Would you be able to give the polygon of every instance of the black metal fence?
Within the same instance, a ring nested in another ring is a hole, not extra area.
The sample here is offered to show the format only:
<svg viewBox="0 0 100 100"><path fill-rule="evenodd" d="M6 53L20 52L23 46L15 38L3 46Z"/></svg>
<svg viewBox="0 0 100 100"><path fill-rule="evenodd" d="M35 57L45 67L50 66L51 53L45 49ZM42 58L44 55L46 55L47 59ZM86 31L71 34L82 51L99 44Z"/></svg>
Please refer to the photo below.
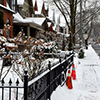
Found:
<svg viewBox="0 0 100 100"><path fill-rule="evenodd" d="M63 60L59 59L59 63L54 66L51 66L51 65L50 61L48 65L49 69L37 77L33 79L33 80L28 83L28 100L45 100L49 99L50 100L51 93L59 86L57 85L61 85L62 86L66 80L66 78L64 77L66 74L67 69L68 69L72 66L73 62L73 53L68 54L70 55L65 56L65 60L64 58Z"/></svg>
<svg viewBox="0 0 100 100"><path fill-rule="evenodd" d="M19 82L17 78L16 85L17 86L12 86L12 82L10 78L9 84L10 85L6 86L4 80L1 81L1 85L0 88L2 89L1 93L2 95L2 99L0 100L5 100L4 98L5 94L4 92L6 87L7 88L9 89L9 98L6 100L13 100L11 97L11 89L14 88L16 89L16 99L13 99L15 100L19 100L18 95L18 91L21 87L24 91L23 98L23 100L45 100L49 99L50 100L50 96L52 92L56 89L58 85L61 85L62 86L66 80L65 76L66 74L67 69L68 69L72 66L73 62L73 53L68 54L70 55L65 56L65 59L61 60L61 58L59 59L59 63L55 65L52 66L50 62L49 61L48 67L49 69L44 72L32 80L33 81L28 82L28 78L27 71L25 71L24 80L24 84L23 86L19 86Z"/></svg>

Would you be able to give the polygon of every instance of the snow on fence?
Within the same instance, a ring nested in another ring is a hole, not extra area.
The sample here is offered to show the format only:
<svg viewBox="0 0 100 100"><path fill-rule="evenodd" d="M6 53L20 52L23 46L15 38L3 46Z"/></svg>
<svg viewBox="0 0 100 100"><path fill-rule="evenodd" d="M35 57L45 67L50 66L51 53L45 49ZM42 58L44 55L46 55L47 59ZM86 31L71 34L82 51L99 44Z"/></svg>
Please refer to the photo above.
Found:
<svg viewBox="0 0 100 100"><path fill-rule="evenodd" d="M62 85L61 86L65 83L66 79L66 73L67 69L68 69L72 66L73 62L73 53L70 53L68 56L67 54L63 60L60 57L59 62L59 63L53 66L51 66L50 60L48 66L49 69L44 72L32 80L28 82L28 78L27 71L25 71L24 79L24 83L23 84L25 85L19 86L19 82L17 78L16 84L14 87L13 84L10 78L9 85L5 85L5 84L4 80L1 81L0 88L0 96L2 99L0 100L45 100L49 99L50 100L50 96L52 92L56 89L58 85ZM20 99L19 95L19 92L21 88L23 91L23 93ZM8 96L5 97L5 90L6 88L8 92ZM15 90L12 95L11 91L12 93L12 89L16 89ZM14 96L15 94L15 98Z"/></svg>

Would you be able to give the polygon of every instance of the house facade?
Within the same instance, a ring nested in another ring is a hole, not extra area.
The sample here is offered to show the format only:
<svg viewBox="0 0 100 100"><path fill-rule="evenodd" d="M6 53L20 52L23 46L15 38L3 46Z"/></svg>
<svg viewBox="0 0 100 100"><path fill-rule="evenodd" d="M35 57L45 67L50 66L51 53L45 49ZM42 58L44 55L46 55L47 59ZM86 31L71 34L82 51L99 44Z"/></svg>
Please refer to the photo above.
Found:
<svg viewBox="0 0 100 100"><path fill-rule="evenodd" d="M7 2L10 8L16 12L20 12L18 13L24 18L28 17L32 17L34 13L34 10L32 0L7 0Z"/></svg>
<svg viewBox="0 0 100 100"><path fill-rule="evenodd" d="M6 0L1 0L0 3L0 12L3 17L4 23L3 34L5 37L9 37L13 38L13 17L14 11L8 8L7 5Z"/></svg>
<svg viewBox="0 0 100 100"><path fill-rule="evenodd" d="M16 13L17 14L13 14L13 30L14 28L13 33L15 37L17 35L20 30L21 32L21 28L23 28L25 35L35 37L36 35L36 33L37 35L39 31L45 32L46 29L48 29L48 26L46 22L46 18L45 20L40 19L38 20L42 21L42 24L39 24L39 22L37 22L37 18L35 21L34 18L34 12L33 1L31 0L7 0L8 6L9 4L10 9L13 9Z"/></svg>

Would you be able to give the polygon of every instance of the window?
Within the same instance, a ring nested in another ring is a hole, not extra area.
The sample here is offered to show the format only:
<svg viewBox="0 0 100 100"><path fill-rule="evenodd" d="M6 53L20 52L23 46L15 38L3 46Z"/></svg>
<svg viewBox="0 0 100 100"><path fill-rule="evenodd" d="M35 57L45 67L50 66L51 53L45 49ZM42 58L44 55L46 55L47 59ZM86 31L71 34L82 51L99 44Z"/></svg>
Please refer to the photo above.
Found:
<svg viewBox="0 0 100 100"><path fill-rule="evenodd" d="M10 8L11 8L11 4L12 0L7 0L7 2Z"/></svg>
<svg viewBox="0 0 100 100"><path fill-rule="evenodd" d="M15 10L15 0L12 0L12 9Z"/></svg>
<svg viewBox="0 0 100 100"><path fill-rule="evenodd" d="M1 0L1 4L3 5L4 4L4 0Z"/></svg>
<svg viewBox="0 0 100 100"><path fill-rule="evenodd" d="M10 20L8 18L6 24L8 25L9 24L10 26Z"/></svg>
<svg viewBox="0 0 100 100"><path fill-rule="evenodd" d="M8 18L6 24L8 28L7 29L6 33L6 37L10 37L10 20Z"/></svg>

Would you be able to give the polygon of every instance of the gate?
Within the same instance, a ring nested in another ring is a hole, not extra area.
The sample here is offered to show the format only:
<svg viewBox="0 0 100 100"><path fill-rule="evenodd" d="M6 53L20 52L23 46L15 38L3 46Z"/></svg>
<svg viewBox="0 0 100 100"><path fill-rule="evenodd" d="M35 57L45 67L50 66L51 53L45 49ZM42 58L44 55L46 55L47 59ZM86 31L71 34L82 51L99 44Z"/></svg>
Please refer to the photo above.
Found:
<svg viewBox="0 0 100 100"><path fill-rule="evenodd" d="M7 88L8 90L9 95L7 99L8 100L19 100L18 96L19 92L18 91L19 89L23 89L24 93L25 94L21 94L23 95L23 100L29 100L27 99L28 97L27 93L28 95L28 78L27 71L25 71L24 80L24 85L23 86L19 86L19 81L17 78L16 85L17 86L13 86L12 84L12 80L10 79L8 84L10 85L5 85L4 78L1 82L0 89L2 89L1 92L1 96L2 98L0 100L5 100L5 96L8 96L4 94ZM12 89L16 89L16 91L14 92L13 90L13 94L14 93L16 94L16 98L15 99L10 97L12 96Z"/></svg>

